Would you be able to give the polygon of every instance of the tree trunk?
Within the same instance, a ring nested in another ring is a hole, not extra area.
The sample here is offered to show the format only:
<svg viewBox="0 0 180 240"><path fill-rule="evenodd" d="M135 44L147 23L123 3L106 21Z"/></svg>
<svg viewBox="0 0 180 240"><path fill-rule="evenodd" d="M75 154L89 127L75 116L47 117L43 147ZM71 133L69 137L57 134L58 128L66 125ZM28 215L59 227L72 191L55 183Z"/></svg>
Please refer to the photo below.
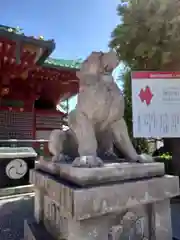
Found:
<svg viewBox="0 0 180 240"><path fill-rule="evenodd" d="M173 173L176 175L180 176L180 138L173 138L172 140L171 138L172 146L172 161Z"/></svg>
<svg viewBox="0 0 180 240"><path fill-rule="evenodd" d="M180 176L180 138L166 138L168 139L164 141L168 143L167 144L170 148L172 150L168 152L171 153L172 153L172 167L174 175L176 175ZM179 71L179 61L174 60L174 61L170 62L172 63L167 65L161 70L168 71ZM178 105L177 108L178 110Z"/></svg>
<svg viewBox="0 0 180 240"><path fill-rule="evenodd" d="M163 139L164 147L164 153L167 153L172 154L172 150L173 152L172 147L172 139L170 138L165 138Z"/></svg>

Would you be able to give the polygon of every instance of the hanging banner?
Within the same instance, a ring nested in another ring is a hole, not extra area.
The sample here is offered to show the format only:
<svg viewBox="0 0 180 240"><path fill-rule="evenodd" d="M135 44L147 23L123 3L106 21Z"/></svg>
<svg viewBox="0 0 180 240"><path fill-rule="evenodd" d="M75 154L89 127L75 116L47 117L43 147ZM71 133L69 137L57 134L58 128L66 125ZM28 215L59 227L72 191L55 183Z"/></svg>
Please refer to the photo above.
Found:
<svg viewBox="0 0 180 240"><path fill-rule="evenodd" d="M171 138L176 137L180 137L180 72L132 72L131 78L132 80L132 100L133 122L133 135L137 138L141 137L148 138L166 137Z"/></svg>

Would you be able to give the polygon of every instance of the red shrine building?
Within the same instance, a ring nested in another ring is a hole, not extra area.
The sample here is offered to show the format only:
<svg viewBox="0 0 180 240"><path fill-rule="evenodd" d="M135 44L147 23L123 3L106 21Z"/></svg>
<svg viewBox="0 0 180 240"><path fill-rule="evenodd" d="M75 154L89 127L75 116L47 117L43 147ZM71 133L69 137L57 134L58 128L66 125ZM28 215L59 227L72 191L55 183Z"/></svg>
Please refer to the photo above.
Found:
<svg viewBox="0 0 180 240"><path fill-rule="evenodd" d="M80 67L80 61L54 59L49 57L55 48L55 44L54 40L44 40L43 37L36 38L31 36L25 36L23 32L18 28L12 28L0 25L0 139L48 139L49 133L56 128L60 128L61 123L64 113L56 110L56 107L60 100L64 100L78 93L78 80L76 76L76 72Z"/></svg>

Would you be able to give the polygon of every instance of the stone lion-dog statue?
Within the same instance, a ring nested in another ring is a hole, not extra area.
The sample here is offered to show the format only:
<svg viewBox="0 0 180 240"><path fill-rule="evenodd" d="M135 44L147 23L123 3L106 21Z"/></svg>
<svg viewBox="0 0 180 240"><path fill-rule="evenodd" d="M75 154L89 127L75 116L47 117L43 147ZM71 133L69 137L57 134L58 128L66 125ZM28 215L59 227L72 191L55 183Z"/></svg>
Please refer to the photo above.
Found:
<svg viewBox="0 0 180 240"><path fill-rule="evenodd" d="M49 150L54 155L53 160L61 160L65 158L65 156L70 155L75 159L72 164L75 167L98 167L103 166L103 160L98 156L98 152L103 152L107 153L107 157L115 154L113 152L113 143L121 151L128 162L137 162L142 163L153 162L153 158L151 156L144 154L138 155L129 137L126 124L124 118L123 119L125 106L123 94L113 79L112 72L118 65L118 60L115 52L111 51L106 53L100 52L92 52L90 56L83 62L80 70L76 73L79 80L80 87L79 91L77 104L75 110L69 113L68 119L69 129L68 131L56 130L52 131L49 142Z"/></svg>

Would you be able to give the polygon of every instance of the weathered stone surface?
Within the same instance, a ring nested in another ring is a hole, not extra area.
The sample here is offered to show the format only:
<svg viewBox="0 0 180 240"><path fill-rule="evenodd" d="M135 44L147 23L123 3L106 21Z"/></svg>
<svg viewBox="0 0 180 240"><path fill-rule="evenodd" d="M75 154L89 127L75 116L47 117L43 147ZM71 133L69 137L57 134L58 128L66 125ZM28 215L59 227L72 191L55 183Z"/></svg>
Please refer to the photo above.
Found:
<svg viewBox="0 0 180 240"><path fill-rule="evenodd" d="M95 240L93 239L102 240L108 240L112 239L114 240L120 239L125 236L130 238L126 239L131 239L130 237L139 234L138 236L142 236L144 237L148 235L148 221L147 216L146 209L143 205L141 208L137 208L129 211L123 211L119 213L113 215L101 216L93 219L89 219L84 221L77 221L70 219L67 220L67 224L65 225L66 233L68 235L63 235L57 231L58 229L62 231L62 225L57 226L55 231L54 226L45 224L48 231L56 239L79 240ZM29 224L25 223L25 239L32 240L40 239L39 237L41 236L41 239L45 239L51 240L52 239L44 228L44 225L40 224L33 223ZM57 219L56 221L52 219L50 224L57 224ZM128 216L133 216L133 218L128 218ZM42 230L45 233L41 233Z"/></svg>
<svg viewBox="0 0 180 240"><path fill-rule="evenodd" d="M175 196L179 195L179 181L178 177L173 176L166 176L158 178L152 178L152 179L133 182L129 182L122 184L116 184L109 186L94 187L94 188L74 190L74 217L79 220L82 219L94 217L100 215L121 211L122 209L131 208L140 205L160 201L171 198Z"/></svg>
<svg viewBox="0 0 180 240"><path fill-rule="evenodd" d="M70 183L52 175L39 170L30 170L30 178L31 182L42 194L36 194L40 200L43 195L43 207L36 208L41 214L41 219L48 232L56 239L79 240L97 240L142 239L146 240L153 239L162 240L171 239L171 226L169 206L169 199L174 196L179 195L179 181L178 177L172 176L164 176L130 180L96 186L80 187L74 184ZM34 203L39 206L40 201ZM36 238L24 238L35 240ZM26 236L30 235L30 233L26 233ZM26 232L30 231L28 227ZM35 221L39 221L38 217Z"/></svg>
<svg viewBox="0 0 180 240"><path fill-rule="evenodd" d="M120 222L120 224L112 227L110 233L109 233L111 237L112 240L125 239L148 239L149 232L148 219L146 212L144 215L140 215L136 213L132 210L130 210L123 216ZM143 205L142 208L143 210Z"/></svg>
<svg viewBox="0 0 180 240"><path fill-rule="evenodd" d="M108 240L131 239L141 239L148 240L149 228L148 218L146 209L145 205L140 207L134 208L130 210L125 210L119 213L115 213L112 215L108 215L100 216L96 218L89 219L82 221L69 221L69 231L68 240L78 239L83 240ZM157 239L160 240L162 239Z"/></svg>
<svg viewBox="0 0 180 240"><path fill-rule="evenodd" d="M60 208L60 213L61 211L62 216L69 218L70 217L71 219L73 212L73 193L74 189L69 187L66 185L60 182L51 175L49 174L43 173L39 171L34 170L30 170L30 182L31 182L38 188L42 191L43 191L43 194L48 196L59 204Z"/></svg>
<svg viewBox="0 0 180 240"><path fill-rule="evenodd" d="M165 199L167 200L161 202L157 202L153 204L154 225L154 238L156 239L160 239L167 240L172 239L172 235L171 220L170 204L169 199Z"/></svg>
<svg viewBox="0 0 180 240"><path fill-rule="evenodd" d="M69 155L73 152L76 157L73 163L73 166L78 167L95 167L103 166L103 161L99 158L98 151L103 152L108 152L111 156L114 155L113 150L113 142L115 143L117 148L123 153L125 158L132 162L151 162L153 161L152 157L145 155L138 155L132 144L128 134L127 127L123 117L124 115L124 98L122 93L115 81L113 80L112 73L113 69L118 65L118 59L114 50L106 53L100 52L92 52L88 58L82 63L81 68L77 73L80 85L77 104L75 110L69 113L68 120L69 131L65 132L58 130L54 130L50 136L49 147L50 152L54 155L53 160L61 160L65 159L65 154Z"/></svg>
<svg viewBox="0 0 180 240"><path fill-rule="evenodd" d="M30 170L30 182L36 186L35 211L35 218L37 223L42 222L48 231L55 239L80 240L111 240L126 239L133 240L137 239L150 240L170 240L172 236L169 206L169 199L179 194L179 178L174 176L168 176L164 175L164 165L161 163L152 163L152 157L145 155L138 155L135 150L129 138L126 125L123 118L124 110L124 101L123 96L112 78L111 73L116 63L117 58L113 52L109 53L94 52L90 56L82 65L81 69L78 73L80 80L80 90L77 107L69 116L69 121L70 131L65 133L57 130L52 133L49 144L50 151L54 154L53 162L49 163L42 161L36 165L36 170ZM122 151L127 159L132 163L119 163L103 164L98 153L99 149L113 157L112 142L116 142L118 149ZM69 149L62 146L65 141L74 147L71 158L77 157L72 165L61 163ZM25 239L29 239L36 240L35 231L31 225L25 224ZM138 164L137 162L146 162L146 164Z"/></svg>
<svg viewBox="0 0 180 240"><path fill-rule="evenodd" d="M141 180L118 183L110 185L100 186L99 187L81 188L65 185L61 182L54 178L49 174L45 174L39 171L31 170L31 183L37 187L42 188L47 195L54 200L60 205L60 211L63 217L72 218L79 220L86 219L98 216L109 213L114 213L118 211L122 211L124 209L134 207L140 205L154 202L159 201L170 198L174 196L179 195L179 182L178 177L174 176L167 176Z"/></svg>
<svg viewBox="0 0 180 240"><path fill-rule="evenodd" d="M123 212L112 215L100 216L96 218L90 219L83 221L77 222L73 224L71 223L70 229L69 236L68 240L77 239L85 240L86 239L91 240L95 239L100 240L117 240L121 239L140 240L140 239L147 240L153 239L160 240L165 239L172 240L171 229L171 225L169 211L165 212L165 208L163 207L156 212L156 217L152 219L152 223L150 223L149 212L147 205L143 205L135 208L128 209ZM156 207L155 204L151 204L151 215L155 216L154 211ZM164 205L169 209L168 201L163 201L158 203Z"/></svg>
<svg viewBox="0 0 180 240"><path fill-rule="evenodd" d="M55 238L59 237L61 239L67 239L68 235L68 220L67 218L62 216L61 212L61 208L59 204L53 200L48 196L45 195L44 198L44 217L43 221L46 228Z"/></svg>
<svg viewBox="0 0 180 240"><path fill-rule="evenodd" d="M24 240L47 240L45 239L50 240L55 240L46 230L42 224L38 224L34 222L27 222L25 219L24 224Z"/></svg>
<svg viewBox="0 0 180 240"><path fill-rule="evenodd" d="M73 165L67 164L47 162L44 161L37 165L37 169L41 169L52 173L60 176L65 179L69 180L77 184L82 186L89 185L98 185L102 183L112 182L133 179L139 179L144 177L148 177L163 176L164 174L164 163L149 163L145 164L131 163L116 163L106 164L101 168L83 168L83 170L80 168L75 168L71 166Z"/></svg>
<svg viewBox="0 0 180 240"><path fill-rule="evenodd" d="M43 190L39 188L35 188L34 204L34 217L37 223L41 223L39 222L43 220L43 205L44 199Z"/></svg>

